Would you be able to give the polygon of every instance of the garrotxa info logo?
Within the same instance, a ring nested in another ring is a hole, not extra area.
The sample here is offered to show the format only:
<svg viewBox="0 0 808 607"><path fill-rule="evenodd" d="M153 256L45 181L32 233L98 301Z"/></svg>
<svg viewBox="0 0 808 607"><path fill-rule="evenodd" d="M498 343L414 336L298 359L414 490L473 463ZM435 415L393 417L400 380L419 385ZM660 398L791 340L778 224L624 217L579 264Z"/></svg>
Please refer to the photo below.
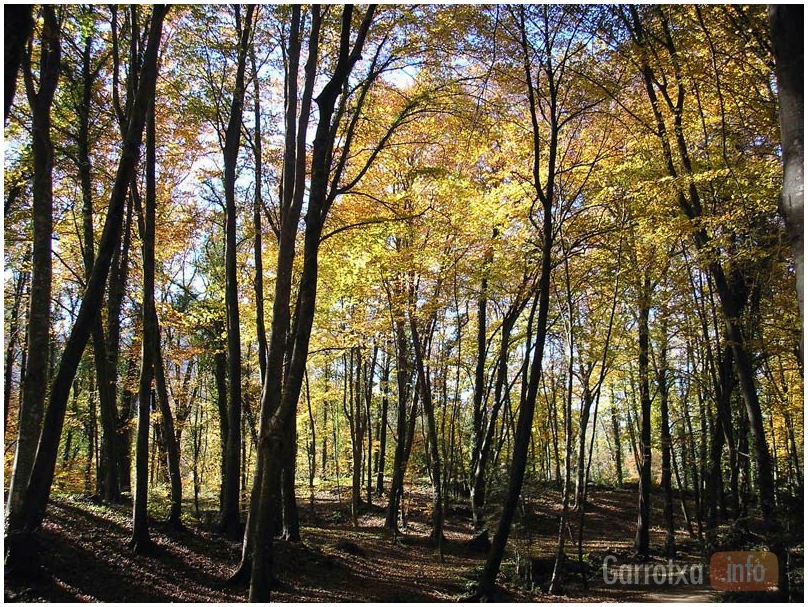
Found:
<svg viewBox="0 0 808 607"><path fill-rule="evenodd" d="M724 591L768 591L777 589L779 573L778 562L775 554L765 551L734 551L732 552L718 552L713 554L710 561L710 583L713 588Z"/></svg>

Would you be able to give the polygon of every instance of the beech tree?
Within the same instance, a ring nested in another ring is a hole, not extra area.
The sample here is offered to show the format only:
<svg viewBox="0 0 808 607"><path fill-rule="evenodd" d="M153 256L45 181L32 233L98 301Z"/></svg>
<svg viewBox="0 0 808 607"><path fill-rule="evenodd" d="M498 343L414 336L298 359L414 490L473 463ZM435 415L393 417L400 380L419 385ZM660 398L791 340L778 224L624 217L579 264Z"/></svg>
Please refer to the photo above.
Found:
<svg viewBox="0 0 808 607"><path fill-rule="evenodd" d="M20 514L25 503L25 492L33 473L39 435L43 427L43 417L49 377L50 331L50 308L52 277L51 259L52 255L53 189L52 181L53 161L53 144L51 138L51 108L59 79L61 52L60 45L60 24L55 8L46 5L42 10L43 17L38 86L35 82L30 47L22 56L24 82L31 113L32 128L33 184L32 190L33 236L31 282L28 313L27 359L20 406L20 424L8 500L8 521Z"/></svg>
<svg viewBox="0 0 808 607"><path fill-rule="evenodd" d="M7 563L13 568L15 560L25 564L26 557L16 554L15 550L26 551L31 534L40 524L44 516L50 494L59 443L70 387L91 332L91 328L99 309L112 257L120 238L125 198L137 161L149 100L153 98L157 72L157 58L163 22L167 9L161 4L153 9L137 93L131 108L127 133L124 143L102 235L93 269L89 277L78 315L61 357L51 388L49 405L47 409L32 471L20 507L9 507L7 531Z"/></svg>

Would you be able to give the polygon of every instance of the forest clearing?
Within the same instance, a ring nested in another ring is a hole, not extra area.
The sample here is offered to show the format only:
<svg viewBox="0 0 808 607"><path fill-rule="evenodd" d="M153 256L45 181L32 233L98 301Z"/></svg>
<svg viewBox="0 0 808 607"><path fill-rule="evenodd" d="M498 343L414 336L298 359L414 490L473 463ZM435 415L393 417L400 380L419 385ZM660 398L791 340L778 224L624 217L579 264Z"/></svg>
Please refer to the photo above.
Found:
<svg viewBox="0 0 808 607"><path fill-rule="evenodd" d="M15 601L802 601L804 540L803 167L803 7L799 5L101 5L5 5L4 188L4 598Z"/></svg>

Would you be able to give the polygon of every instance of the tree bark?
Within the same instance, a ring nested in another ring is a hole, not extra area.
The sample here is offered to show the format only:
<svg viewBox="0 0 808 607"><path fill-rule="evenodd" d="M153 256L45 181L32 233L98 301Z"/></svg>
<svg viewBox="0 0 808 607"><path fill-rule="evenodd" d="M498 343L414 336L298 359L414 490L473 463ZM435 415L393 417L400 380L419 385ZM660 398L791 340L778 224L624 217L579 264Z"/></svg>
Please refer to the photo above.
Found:
<svg viewBox="0 0 808 607"><path fill-rule="evenodd" d="M31 478L24 496L23 507L16 511L10 509L7 535L17 532L29 533L39 526L44 516L50 493L69 391L83 352L89 338L92 325L99 311L114 249L119 245L126 195L138 158L148 102L153 99L157 70L157 59L163 21L167 8L163 5L156 5L153 10L147 45L145 50L140 82L134 102L110 199L110 203L95 263L74 325L67 340L55 378L52 384L50 401Z"/></svg>
<svg viewBox="0 0 808 607"><path fill-rule="evenodd" d="M381 497L384 490L384 479L386 455L387 428L388 418L389 396L390 360L390 355L389 351L385 353L385 358L380 385L382 390L382 396L381 407L377 437L379 441L379 446L376 455L376 471L377 475L375 492L377 496Z"/></svg>
<svg viewBox="0 0 808 607"><path fill-rule="evenodd" d="M431 385L429 376L427 375L423 348L416 321L412 310L410 310L409 319L418 384L423 404L423 408L427 424L427 437L429 445L429 463L431 467L430 473L433 487L431 520L432 524L430 539L438 548L442 556L443 543L444 539L443 530L444 517L443 508L443 490L441 474L441 464L435 420Z"/></svg>
<svg viewBox="0 0 808 607"><path fill-rule="evenodd" d="M180 468L180 448L170 405L165 374L165 368L161 350L160 327L156 311L153 307L152 310L154 316L151 324L154 335L152 342L154 350L153 359L155 384L157 388L157 400L160 411L170 486L170 508L168 521L174 528L183 529L181 517L182 499L182 486Z"/></svg>
<svg viewBox="0 0 808 607"><path fill-rule="evenodd" d="M237 214L235 196L236 168L240 144L245 86L245 72L254 6L247 5L245 21L241 23L239 6L235 8L240 37L235 84L223 149L224 171L223 179L225 198L225 291L227 326L228 395L228 432L226 446L225 476L223 480L223 496L221 530L232 539L237 539L242 532L240 517L240 474L242 392L241 383L241 345L237 274Z"/></svg>
<svg viewBox="0 0 808 607"><path fill-rule="evenodd" d="M256 330L258 345L258 355L261 385L266 373L267 339L264 310L264 296L262 242L262 221L261 216L263 204L262 193L262 137L260 91L260 85L256 61L254 45L250 45L249 53L252 70L254 97L254 122L253 149L255 166L254 173L253 225L254 233L254 259L255 269L254 288L256 308Z"/></svg>
<svg viewBox="0 0 808 607"><path fill-rule="evenodd" d="M634 542L634 549L640 557L647 558L649 554L651 467L651 402L649 372L649 324L651 289L650 279L646 270L640 287L639 298L639 320L638 327L639 337L638 376L640 399L640 434L639 439L640 459L639 482L638 491L639 495L637 527Z"/></svg>
<svg viewBox="0 0 808 607"><path fill-rule="evenodd" d="M51 109L58 81L61 57L60 40L60 26L53 6L42 7L43 25L40 47L39 90L35 88L30 51L23 53L23 71L27 95L31 111L33 171L32 193L33 239L31 281L27 318L28 325L27 348L28 357L21 395L17 443L7 505L9 520L23 513L25 500L24 494L31 478L41 429L49 375L50 335L50 308L52 285L52 248L51 244L53 216L53 144L51 138ZM13 24L6 23L7 28Z"/></svg>
<svg viewBox="0 0 808 607"><path fill-rule="evenodd" d="M149 533L147 508L148 496L148 448L150 428L150 407L153 396L152 384L157 373L157 360L160 350L154 294L155 280L156 177L154 102L153 98L148 107L146 122L146 191L141 228L143 279L142 308L142 322L143 330L140 378L139 382L135 469L135 490L133 498L133 531L130 545L136 553L149 553L153 548Z"/></svg>
<svg viewBox="0 0 808 607"><path fill-rule="evenodd" d="M546 154L547 161L546 182L542 182L540 166L540 137L536 96L531 69L531 57L523 11L521 6L518 20L520 43L522 49L531 119L533 165L532 169L533 187L542 210L540 275L537 295L538 307L535 329L536 338L525 399L521 405L514 437L513 452L508 484L502 512L487 560L478 582L478 594L488 597L492 595L521 491L527 462L527 455L530 444L537 393L541 375L549 309L550 281L554 232L552 215L555 202L555 183L560 125L554 104L550 110L550 131ZM542 69L553 72L552 57L544 57ZM553 88L552 97L558 93L558 89Z"/></svg>
<svg viewBox="0 0 808 607"><path fill-rule="evenodd" d="M295 190L282 225L271 338L269 351L267 379L263 390L259 452L261 478L257 477L260 498L255 529L249 598L251 602L268 601L271 575L271 523L274 506L273 499L272 478L275 453L283 439L283 428L289 419L294 420L304 375L315 308L318 270L318 256L323 226L330 205L328 188L336 131L332 122L336 102L360 56L375 9L372 5L367 9L351 46L351 26L353 7L348 5L343 8L339 56L332 77L325 85L317 99L319 119L312 147L311 172L303 254L303 265L295 314L294 337L287 342L287 332L278 333L281 327L288 329L290 275L284 275L284 261L290 270L294 257L294 238L305 187L305 170L295 170ZM310 39L310 56L306 68L306 80L303 99L310 98L309 87L313 87L317 57L316 53L319 36L319 9L314 8L312 15L312 33ZM304 168L306 128L298 130L296 161ZM280 363L288 360L288 368L281 383L278 369L273 371L273 361ZM294 24L299 18L299 7L293 10L292 39L296 38ZM288 225L289 214L296 220Z"/></svg>
<svg viewBox="0 0 808 607"><path fill-rule="evenodd" d="M774 50L778 88L779 114L784 171L782 191L779 202L779 211L785 220L787 232L794 257L798 299L801 315L804 310L804 147L804 6L798 5L769 5L768 11L771 37Z"/></svg>
<svg viewBox="0 0 808 607"><path fill-rule="evenodd" d="M396 349L397 405L396 448L394 453L393 472L385 522L385 528L396 533L398 528L398 516L403 487L404 474L407 466L406 448L407 438L407 403L409 399L409 385L412 375L408 354L408 343L403 325L403 320L393 318L393 322L396 335Z"/></svg>
<svg viewBox="0 0 808 607"><path fill-rule="evenodd" d="M670 558L675 558L675 532L673 514L672 460L672 447L669 416L669 394L667 354L668 349L667 318L664 311L660 321L662 336L659 355L659 367L657 371L657 381L660 406L660 419L661 461L662 465L661 478L661 485L663 492L663 519L666 533L665 546L665 554Z"/></svg>

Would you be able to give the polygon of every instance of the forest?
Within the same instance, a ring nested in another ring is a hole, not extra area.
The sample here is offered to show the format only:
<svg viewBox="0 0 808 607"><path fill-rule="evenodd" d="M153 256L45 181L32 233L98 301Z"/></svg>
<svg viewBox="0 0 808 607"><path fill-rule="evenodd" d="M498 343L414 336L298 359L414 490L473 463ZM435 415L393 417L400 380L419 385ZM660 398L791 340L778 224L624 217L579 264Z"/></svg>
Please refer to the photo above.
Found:
<svg viewBox="0 0 808 607"><path fill-rule="evenodd" d="M761 600L802 600L804 479L803 250L803 9L801 5L251 5L72 5L5 5L4 192L4 596L8 601L348 601ZM776 557L775 582L762 593L711 585L610 585L607 565L701 567L723 551L764 551Z"/></svg>

